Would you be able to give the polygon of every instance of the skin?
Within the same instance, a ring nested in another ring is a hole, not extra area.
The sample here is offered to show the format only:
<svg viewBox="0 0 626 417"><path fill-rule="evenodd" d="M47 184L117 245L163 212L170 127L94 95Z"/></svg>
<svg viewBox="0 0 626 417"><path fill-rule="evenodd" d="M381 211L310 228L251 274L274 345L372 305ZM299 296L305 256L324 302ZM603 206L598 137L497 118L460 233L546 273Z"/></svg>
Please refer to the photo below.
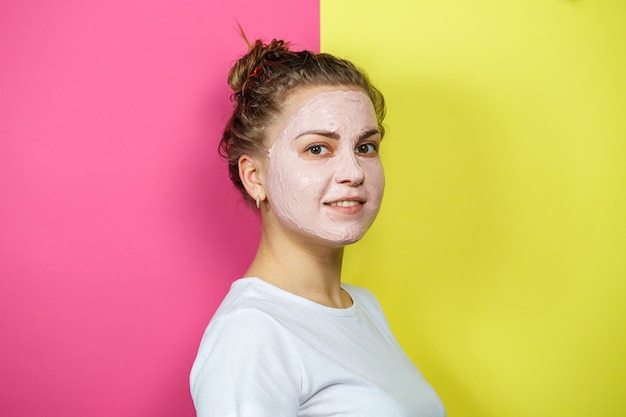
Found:
<svg viewBox="0 0 626 417"><path fill-rule="evenodd" d="M239 159L240 177L250 195L261 200L262 232L259 248L246 276L256 276L282 289L331 307L344 308L352 304L350 297L339 287L343 247L360 239L368 229L378 213L384 191L384 173L378 153L381 137L372 103L365 93L352 87L323 86L296 90L287 96L282 111L267 128L268 153L259 157L244 155Z"/></svg>

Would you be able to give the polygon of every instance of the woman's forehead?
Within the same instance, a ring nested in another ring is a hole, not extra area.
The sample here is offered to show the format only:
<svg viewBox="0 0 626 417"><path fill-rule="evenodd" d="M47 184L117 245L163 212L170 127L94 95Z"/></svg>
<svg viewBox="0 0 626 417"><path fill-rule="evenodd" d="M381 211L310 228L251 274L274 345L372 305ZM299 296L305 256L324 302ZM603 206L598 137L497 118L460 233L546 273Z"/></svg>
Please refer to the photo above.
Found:
<svg viewBox="0 0 626 417"><path fill-rule="evenodd" d="M290 101L286 103L286 118L284 126L285 130L297 128L322 127L332 131L340 130L346 124L350 125L371 127L377 125L376 115L369 97L363 92L359 90L326 90L322 91L309 91L292 97Z"/></svg>

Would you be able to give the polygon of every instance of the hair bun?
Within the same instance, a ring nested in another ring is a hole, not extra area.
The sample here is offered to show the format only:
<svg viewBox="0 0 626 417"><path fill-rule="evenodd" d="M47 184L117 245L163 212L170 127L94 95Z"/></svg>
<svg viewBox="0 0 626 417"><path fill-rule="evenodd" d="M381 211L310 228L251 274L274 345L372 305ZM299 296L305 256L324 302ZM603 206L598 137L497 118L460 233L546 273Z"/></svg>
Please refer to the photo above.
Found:
<svg viewBox="0 0 626 417"><path fill-rule="evenodd" d="M243 34L249 49L248 53L241 57L230 70L228 76L228 84L235 93L241 93L246 83L253 75L256 76L259 70L262 69L266 61L279 61L283 55L290 52L288 43L281 40L273 39L269 44L265 44L260 40L256 40L251 46Z"/></svg>

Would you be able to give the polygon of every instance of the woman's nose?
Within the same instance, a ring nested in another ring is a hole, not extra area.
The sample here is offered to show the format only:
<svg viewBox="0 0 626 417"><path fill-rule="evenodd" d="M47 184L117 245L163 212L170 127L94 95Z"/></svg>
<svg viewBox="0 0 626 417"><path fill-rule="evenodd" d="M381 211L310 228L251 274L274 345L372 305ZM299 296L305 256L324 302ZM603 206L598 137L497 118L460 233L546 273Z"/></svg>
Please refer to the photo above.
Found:
<svg viewBox="0 0 626 417"><path fill-rule="evenodd" d="M345 151L336 157L335 178L336 182L356 186L361 185L364 180L364 172L358 162L356 154L352 151Z"/></svg>

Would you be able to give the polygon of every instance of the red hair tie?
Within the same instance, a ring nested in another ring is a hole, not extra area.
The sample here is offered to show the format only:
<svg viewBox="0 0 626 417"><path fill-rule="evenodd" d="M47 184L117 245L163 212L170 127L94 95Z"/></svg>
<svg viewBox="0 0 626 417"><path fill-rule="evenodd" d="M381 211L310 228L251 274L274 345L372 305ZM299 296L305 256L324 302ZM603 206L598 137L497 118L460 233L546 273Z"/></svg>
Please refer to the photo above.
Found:
<svg viewBox="0 0 626 417"><path fill-rule="evenodd" d="M261 65L257 65L249 76L249 78L253 78L253 77L257 76L258 72L261 68Z"/></svg>

